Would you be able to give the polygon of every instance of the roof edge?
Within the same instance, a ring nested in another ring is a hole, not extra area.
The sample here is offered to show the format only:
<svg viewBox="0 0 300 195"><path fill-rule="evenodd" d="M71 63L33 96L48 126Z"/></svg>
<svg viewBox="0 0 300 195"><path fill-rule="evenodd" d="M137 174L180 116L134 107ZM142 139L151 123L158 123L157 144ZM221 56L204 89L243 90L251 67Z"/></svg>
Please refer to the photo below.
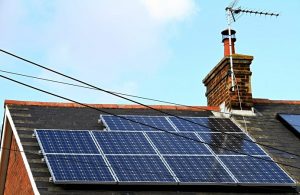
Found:
<svg viewBox="0 0 300 195"><path fill-rule="evenodd" d="M84 106L74 103L54 102L47 102L29 101L9 100L5 100L4 105L14 105L31 106L52 107L62 107L77 108L84 107ZM212 111L220 111L219 107L209 106L183 106L163 105L148 105L151 107L155 109L164 110L179 110L200 111L207 111L205 110ZM151 109L141 105L133 104L85 104L87 105L95 108L108 109Z"/></svg>
<svg viewBox="0 0 300 195"><path fill-rule="evenodd" d="M300 100L273 100L261 98L253 98L253 103L256 104L283 104L296 105L300 105Z"/></svg>
<svg viewBox="0 0 300 195"><path fill-rule="evenodd" d="M223 64L223 66L227 65L223 63L227 62L226 61L230 59L230 56L224 56L214 67L207 75L202 81L204 83L206 83L209 78L210 78L214 71L215 72L218 68L219 66ZM252 61L254 58L253 56L241 54L233 54L232 56L233 60L240 60L240 59L244 60L248 60L252 62Z"/></svg>

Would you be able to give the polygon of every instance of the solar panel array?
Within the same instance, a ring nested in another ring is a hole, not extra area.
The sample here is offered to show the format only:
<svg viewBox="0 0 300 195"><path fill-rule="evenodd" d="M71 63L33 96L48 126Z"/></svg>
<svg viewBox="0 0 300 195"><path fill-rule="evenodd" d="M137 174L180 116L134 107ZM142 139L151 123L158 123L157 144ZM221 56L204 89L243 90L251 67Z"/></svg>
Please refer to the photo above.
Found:
<svg viewBox="0 0 300 195"><path fill-rule="evenodd" d="M154 128L109 115L102 115L101 119L107 128L106 131L52 130L34 130L48 166L54 183L60 183L123 184L148 184L153 185L157 184L174 185L205 185L209 184L220 185L228 184L233 185L237 184L252 185L294 185L294 181L256 144L245 140L250 138L229 119L198 117L184 117L196 123L190 123L175 117L153 116L122 116L163 130L159 131Z"/></svg>

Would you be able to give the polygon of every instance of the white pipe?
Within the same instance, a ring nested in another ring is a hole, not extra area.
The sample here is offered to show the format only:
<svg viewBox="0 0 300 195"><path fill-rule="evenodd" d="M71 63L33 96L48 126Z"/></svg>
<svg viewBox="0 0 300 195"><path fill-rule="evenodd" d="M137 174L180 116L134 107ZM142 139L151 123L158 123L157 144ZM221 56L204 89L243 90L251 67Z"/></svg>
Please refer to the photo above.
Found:
<svg viewBox="0 0 300 195"><path fill-rule="evenodd" d="M230 23L231 25L230 19L231 13L230 9L227 9L227 15L228 27L229 43L230 60L230 64L231 78L231 90L234 91L235 84L234 83L234 78L233 65L232 50L232 43L231 32L231 28Z"/></svg>

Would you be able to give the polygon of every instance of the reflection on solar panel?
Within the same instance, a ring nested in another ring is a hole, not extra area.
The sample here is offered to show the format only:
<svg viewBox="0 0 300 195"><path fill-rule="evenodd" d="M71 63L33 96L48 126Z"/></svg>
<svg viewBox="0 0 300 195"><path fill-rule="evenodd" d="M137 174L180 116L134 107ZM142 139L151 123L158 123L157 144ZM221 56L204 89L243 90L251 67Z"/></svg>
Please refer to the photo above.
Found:
<svg viewBox="0 0 300 195"><path fill-rule="evenodd" d="M300 114L278 114L280 120L284 122L297 136L300 136Z"/></svg>
<svg viewBox="0 0 300 195"><path fill-rule="evenodd" d="M176 133L176 135L171 134L163 132L147 132L147 134L150 138L161 154L211 154L204 144L202 144L195 134L191 133ZM191 139L186 139L185 137L189 138ZM197 141L192 141L192 140L196 140Z"/></svg>
<svg viewBox="0 0 300 195"><path fill-rule="evenodd" d="M235 155L240 153L252 155L266 155L255 143L251 142L250 138L243 133L233 134L234 135L229 134L215 133L199 133L199 136L205 141L203 142L209 143L212 149L216 154L220 154ZM248 140L250 141L245 141Z"/></svg>
<svg viewBox="0 0 300 195"><path fill-rule="evenodd" d="M127 130L134 131L132 130L141 131L149 131L153 130L156 131L156 129L151 128L147 126L136 123L125 119L110 115L103 115L101 116L104 122L107 126L109 130ZM125 117L128 119L148 125L167 131L175 131L175 130L167 120L165 117L161 116L141 116L131 115L127 115L123 117Z"/></svg>
<svg viewBox="0 0 300 195"><path fill-rule="evenodd" d="M174 117L166 117L130 116L129 118L160 128L171 129L171 133L163 132L120 120L115 117L105 115L101 117L107 127L107 131L49 130L34 130L54 182L67 184L72 183L122 184L142 184L153 185L157 184L204 185L208 184L219 185L223 184L263 185L294 186L295 182L281 169L273 162L266 161L238 153L246 153L257 157L271 160L258 145L220 133L224 132L235 132L234 136L240 136L246 139L251 139L228 119L204 118L193 117L188 119L204 124L210 128L198 127ZM237 152L220 149L221 146Z"/></svg>
<svg viewBox="0 0 300 195"><path fill-rule="evenodd" d="M153 156L142 156L134 155L136 156L130 155L124 156L120 155L116 156L112 155L107 156L107 157L112 167L116 173L120 182L124 182L151 183L175 183L175 180L161 160L157 155Z"/></svg>
<svg viewBox="0 0 300 195"><path fill-rule="evenodd" d="M214 156L166 156L165 158L168 163L177 176L180 182L189 183L234 183L234 181L230 175L226 171L223 167L216 159Z"/></svg>
<svg viewBox="0 0 300 195"><path fill-rule="evenodd" d="M66 183L64 182L73 183L104 183L102 184L111 183L115 183L115 180L109 170L101 155L67 155L47 154L46 159L52 171L54 183Z"/></svg>
<svg viewBox="0 0 300 195"><path fill-rule="evenodd" d="M274 162L270 162L251 157L247 156L221 156L220 158L228 168L235 176L238 179L239 183L270 183L268 184L277 183L288 184L293 182ZM262 157L265 159L272 160L268 157Z"/></svg>
<svg viewBox="0 0 300 195"><path fill-rule="evenodd" d="M179 118L175 117L169 117L172 122L176 127L179 131L189 131L210 132L241 132L241 130L229 119L223 118L219 118L199 117L181 117L187 120L183 120ZM188 122L191 121L195 123ZM188 120L190 121L185 121Z"/></svg>
<svg viewBox="0 0 300 195"><path fill-rule="evenodd" d="M101 132L93 131L93 135L94 134L97 141L104 152L106 154L156 154L154 150L143 134L142 132L121 132L111 131Z"/></svg>

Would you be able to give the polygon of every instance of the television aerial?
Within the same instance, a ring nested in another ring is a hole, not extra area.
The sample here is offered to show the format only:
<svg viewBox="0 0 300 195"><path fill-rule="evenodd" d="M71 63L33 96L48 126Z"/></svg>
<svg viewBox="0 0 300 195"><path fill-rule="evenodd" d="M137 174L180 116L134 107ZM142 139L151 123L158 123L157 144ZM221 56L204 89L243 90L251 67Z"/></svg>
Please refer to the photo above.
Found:
<svg viewBox="0 0 300 195"><path fill-rule="evenodd" d="M234 78L233 64L232 53L232 42L231 25L234 21L235 23L239 17L241 17L242 14L246 13L246 14L264 16L268 16L272 17L273 16L277 17L280 15L277 13L269 12L252 10L248 9L242 9L241 7L237 7L239 0L235 0L229 4L230 5L225 8L227 19L229 44L230 60L230 65L231 83L231 88L233 92L235 87Z"/></svg>

